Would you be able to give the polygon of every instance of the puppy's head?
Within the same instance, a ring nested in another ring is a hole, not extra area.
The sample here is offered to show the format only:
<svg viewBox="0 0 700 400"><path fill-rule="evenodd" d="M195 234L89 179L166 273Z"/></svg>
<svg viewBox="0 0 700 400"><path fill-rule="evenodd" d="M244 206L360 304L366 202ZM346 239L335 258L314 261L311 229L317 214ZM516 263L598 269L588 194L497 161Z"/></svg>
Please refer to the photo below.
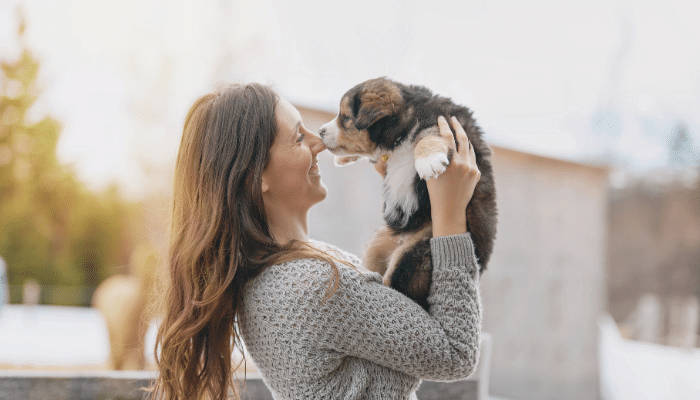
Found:
<svg viewBox="0 0 700 400"><path fill-rule="evenodd" d="M345 93L341 99L338 117L322 126L319 132L322 141L331 152L345 161L357 158L353 156L365 156L375 160L381 153L390 152L398 136L410 120L402 92L401 85L385 78L377 78L360 83Z"/></svg>

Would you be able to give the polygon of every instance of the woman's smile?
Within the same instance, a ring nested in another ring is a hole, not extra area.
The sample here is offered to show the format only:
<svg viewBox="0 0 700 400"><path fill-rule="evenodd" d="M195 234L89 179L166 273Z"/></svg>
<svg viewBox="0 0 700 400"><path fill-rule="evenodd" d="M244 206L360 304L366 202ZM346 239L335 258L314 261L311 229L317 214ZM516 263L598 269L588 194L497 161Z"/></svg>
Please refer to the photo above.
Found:
<svg viewBox="0 0 700 400"><path fill-rule="evenodd" d="M320 169L317 162L314 162L311 167L309 171L309 175L314 176L320 176L321 174Z"/></svg>

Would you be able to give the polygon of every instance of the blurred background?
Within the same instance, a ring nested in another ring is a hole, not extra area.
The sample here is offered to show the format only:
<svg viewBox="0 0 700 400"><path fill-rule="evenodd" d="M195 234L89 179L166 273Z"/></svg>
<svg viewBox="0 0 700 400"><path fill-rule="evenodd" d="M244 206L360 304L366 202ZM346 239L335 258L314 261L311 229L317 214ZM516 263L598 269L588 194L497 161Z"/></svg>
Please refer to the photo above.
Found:
<svg viewBox="0 0 700 400"><path fill-rule="evenodd" d="M379 76L425 86L470 108L492 146L500 216L494 256L482 279L484 330L493 336L488 387L493 397L516 399L700 399L700 31L697 5L687 1L364 1L209 0L199 1L4 0L0 5L0 243L3 304L0 309L0 369L149 369L151 365L154 317L146 309L155 267L165 244L174 164L186 111L197 96L231 81L268 83L300 109L306 126L313 130L334 117L342 93L359 82ZM344 169L334 167L330 153L319 158L329 197L311 211L311 236L359 254L381 219L380 181L369 164L361 161Z"/></svg>

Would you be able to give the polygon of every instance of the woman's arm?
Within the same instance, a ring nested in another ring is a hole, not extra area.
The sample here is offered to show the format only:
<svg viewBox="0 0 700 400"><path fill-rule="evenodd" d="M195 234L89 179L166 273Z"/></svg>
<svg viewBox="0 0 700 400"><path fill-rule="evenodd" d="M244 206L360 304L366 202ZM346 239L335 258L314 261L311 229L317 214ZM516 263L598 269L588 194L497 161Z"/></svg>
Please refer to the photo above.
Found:
<svg viewBox="0 0 700 400"><path fill-rule="evenodd" d="M393 289L383 286L379 280L369 280L347 266L339 265L340 279L338 290L327 301L323 302L326 287L331 278L331 269L321 261L308 261L300 272L312 280L301 284L303 296L295 297L294 318L300 321L298 332L306 346L358 357L423 379L440 380L453 380L466 377L474 371L479 353L481 322L481 308L478 284L478 269L469 233L431 239L434 268L430 295L431 313L427 313L413 301Z"/></svg>

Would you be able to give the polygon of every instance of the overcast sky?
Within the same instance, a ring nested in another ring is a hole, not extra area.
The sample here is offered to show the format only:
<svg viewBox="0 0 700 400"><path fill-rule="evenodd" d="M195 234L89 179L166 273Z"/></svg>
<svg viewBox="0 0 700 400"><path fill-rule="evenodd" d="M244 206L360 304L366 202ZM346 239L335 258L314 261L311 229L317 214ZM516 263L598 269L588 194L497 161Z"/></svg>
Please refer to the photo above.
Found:
<svg viewBox="0 0 700 400"><path fill-rule="evenodd" d="M700 142L700 27L696 20L699 8L688 1L623 2L619 1L542 2L490 1L304 1L260 0L175 2L159 0L105 1L95 0L49 1L4 1L0 6L0 57L7 60L17 55L15 5L21 2L28 20L28 44L42 60L42 85L45 95L34 114L51 113L65 124L59 150L62 161L74 164L81 177L96 188L116 179L132 194L148 183L143 172L173 167L185 112L195 97L226 81L258 81L271 84L293 102L335 111L341 95L350 87L366 79L384 75L403 82L424 85L471 108L490 142L556 157L595 162L608 153L620 164L639 171L666 163L668 138L679 123L685 123L697 147Z"/></svg>

